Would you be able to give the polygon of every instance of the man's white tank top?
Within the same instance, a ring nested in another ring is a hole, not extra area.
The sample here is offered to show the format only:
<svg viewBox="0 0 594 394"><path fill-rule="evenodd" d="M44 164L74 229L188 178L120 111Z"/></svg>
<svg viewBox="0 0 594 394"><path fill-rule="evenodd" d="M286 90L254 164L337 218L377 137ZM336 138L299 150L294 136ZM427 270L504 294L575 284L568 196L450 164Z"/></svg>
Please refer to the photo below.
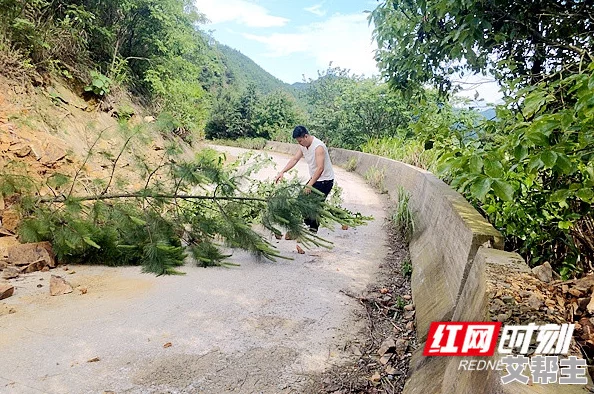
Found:
<svg viewBox="0 0 594 394"><path fill-rule="evenodd" d="M317 167L315 157L315 152L318 146L322 146L324 151L325 158L324 163L324 169L318 181L334 180L334 174L327 147L323 142L316 137L312 136L313 140L312 144L307 148L300 145L299 146L303 154L304 158L307 163L309 167L309 171L310 177L312 177Z"/></svg>

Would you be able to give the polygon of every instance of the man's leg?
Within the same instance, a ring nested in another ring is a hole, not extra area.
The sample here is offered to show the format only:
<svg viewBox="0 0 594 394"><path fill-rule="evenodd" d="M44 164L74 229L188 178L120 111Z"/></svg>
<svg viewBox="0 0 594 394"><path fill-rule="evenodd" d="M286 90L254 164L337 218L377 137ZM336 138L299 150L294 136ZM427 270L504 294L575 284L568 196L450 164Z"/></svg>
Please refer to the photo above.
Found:
<svg viewBox="0 0 594 394"><path fill-rule="evenodd" d="M318 181L314 183L312 187L318 190L324 194L324 200L326 199L331 190L333 186L333 179L328 181ZM309 228L311 232L317 233L320 225L319 221L315 218L313 219L305 218L304 222Z"/></svg>

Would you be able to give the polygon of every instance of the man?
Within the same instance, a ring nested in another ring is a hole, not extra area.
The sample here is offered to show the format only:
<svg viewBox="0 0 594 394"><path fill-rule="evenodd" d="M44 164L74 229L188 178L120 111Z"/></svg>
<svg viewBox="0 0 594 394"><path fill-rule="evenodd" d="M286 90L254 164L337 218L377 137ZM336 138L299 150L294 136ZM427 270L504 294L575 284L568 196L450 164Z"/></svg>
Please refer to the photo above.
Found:
<svg viewBox="0 0 594 394"><path fill-rule="evenodd" d="M304 194L311 194L311 188L315 188L324 194L324 199L327 197L333 186L334 182L334 174L327 147L324 143L317 138L309 134L305 126L298 125L293 131L293 137L298 143L300 148L283 169L276 177L275 182L279 182L283 177L284 173L288 171L294 167L302 157L306 159L309 169L310 178L305 187ZM320 223L315 219L311 219L305 218L305 224L309 226L311 232L317 233Z"/></svg>

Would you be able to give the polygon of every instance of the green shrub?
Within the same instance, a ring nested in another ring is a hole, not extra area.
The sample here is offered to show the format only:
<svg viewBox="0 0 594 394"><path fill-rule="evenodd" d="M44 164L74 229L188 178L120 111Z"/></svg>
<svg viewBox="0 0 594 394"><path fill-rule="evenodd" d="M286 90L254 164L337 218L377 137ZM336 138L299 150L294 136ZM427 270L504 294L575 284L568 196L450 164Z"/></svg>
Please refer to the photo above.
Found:
<svg viewBox="0 0 594 394"><path fill-rule="evenodd" d="M91 92L97 96L104 97L110 93L111 80L109 78L99 72L95 71L91 71L91 80L90 84L84 87L85 92Z"/></svg>
<svg viewBox="0 0 594 394"><path fill-rule="evenodd" d="M381 169L381 170L376 167L370 167L363 176L369 184L376 189L379 193L384 194L388 192L385 186L385 170Z"/></svg>
<svg viewBox="0 0 594 394"><path fill-rule="evenodd" d="M410 208L409 204L410 198L410 194L402 187L398 187L398 200L396 209L392 216L392 220L395 226L401 233L406 240L409 241L414 232L415 227L413 214Z"/></svg>

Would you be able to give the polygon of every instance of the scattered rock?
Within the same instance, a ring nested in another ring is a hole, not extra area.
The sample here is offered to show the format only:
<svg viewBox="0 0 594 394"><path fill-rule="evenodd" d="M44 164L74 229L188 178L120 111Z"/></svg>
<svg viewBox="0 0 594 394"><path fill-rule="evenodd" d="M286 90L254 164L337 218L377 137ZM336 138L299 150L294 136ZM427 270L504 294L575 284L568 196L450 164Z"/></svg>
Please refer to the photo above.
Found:
<svg viewBox="0 0 594 394"><path fill-rule="evenodd" d="M391 353L387 353L383 355L382 355L379 361L381 365L386 365L390 360L393 354Z"/></svg>
<svg viewBox="0 0 594 394"><path fill-rule="evenodd" d="M590 314L594 314L594 297L591 297L589 303L587 304L586 309Z"/></svg>
<svg viewBox="0 0 594 394"><path fill-rule="evenodd" d="M392 366L387 366L385 370L386 374L391 375L396 375L398 372L398 370Z"/></svg>
<svg viewBox="0 0 594 394"><path fill-rule="evenodd" d="M532 269L533 274L540 280L546 283L547 283L551 282L553 278L552 273L552 268L549 262L545 262L545 263Z"/></svg>
<svg viewBox="0 0 594 394"><path fill-rule="evenodd" d="M98 357L93 358L86 361L89 363L91 363L100 361L100 358Z"/></svg>
<svg viewBox="0 0 594 394"><path fill-rule="evenodd" d="M305 251L298 245L296 245L296 249L299 254L305 254Z"/></svg>
<svg viewBox="0 0 594 394"><path fill-rule="evenodd" d="M406 353L407 349L408 349L409 341L405 339L401 338L398 338L396 342L395 350L398 357L402 359Z"/></svg>
<svg viewBox="0 0 594 394"><path fill-rule="evenodd" d="M394 350L396 348L396 344L393 338L389 338L385 339L382 343L378 351L378 355L382 356L387 353Z"/></svg>
<svg viewBox="0 0 594 394"><path fill-rule="evenodd" d="M12 279L18 277L20 273L20 270L17 268L13 266L8 266L3 270L2 277L5 279Z"/></svg>
<svg viewBox="0 0 594 394"><path fill-rule="evenodd" d="M45 260L39 260L32 263L31 263L24 268L22 270L23 273L30 273L40 271L47 267L46 262Z"/></svg>
<svg viewBox="0 0 594 394"><path fill-rule="evenodd" d="M87 294L88 290L87 287L86 287L81 286L77 287L77 289L80 293L82 295Z"/></svg>
<svg viewBox="0 0 594 394"><path fill-rule="evenodd" d="M19 244L8 248L8 253L7 262L17 265L27 265L41 261L46 265L52 268L56 266L55 258L50 242L40 242L38 243ZM39 269L43 268L42 265Z"/></svg>
<svg viewBox="0 0 594 394"><path fill-rule="evenodd" d="M342 230L348 230L349 228L349 226L347 225L343 225L341 226Z"/></svg>
<svg viewBox="0 0 594 394"><path fill-rule="evenodd" d="M528 299L527 304L533 309L537 310L544 305L544 302L539 297L534 294L532 294Z"/></svg>
<svg viewBox="0 0 594 394"><path fill-rule="evenodd" d="M14 294L14 286L8 284L2 283L0 283L0 300L10 297Z"/></svg>
<svg viewBox="0 0 594 394"><path fill-rule="evenodd" d="M155 122L156 119L152 116L146 116L143 118L144 122L148 123L152 123Z"/></svg>
<svg viewBox="0 0 594 394"><path fill-rule="evenodd" d="M376 384L380 382L381 380L381 376L379 372L375 372L369 379L372 383Z"/></svg>
<svg viewBox="0 0 594 394"><path fill-rule="evenodd" d="M7 230L13 233L16 233L18 226L20 222L20 216L17 211L12 209L8 209L3 211L1 216L2 218L2 227Z"/></svg>
<svg viewBox="0 0 594 394"><path fill-rule="evenodd" d="M164 348L168 348L172 346L172 343L170 342L168 342L163 345Z"/></svg>
<svg viewBox="0 0 594 394"><path fill-rule="evenodd" d="M50 282L50 295L52 296L68 294L73 292L73 288L66 280L59 276L51 275Z"/></svg>
<svg viewBox="0 0 594 394"><path fill-rule="evenodd" d="M413 319L415 315L415 311L413 310L414 311L409 311L405 313L403 317L407 320L411 320Z"/></svg>
<svg viewBox="0 0 594 394"><path fill-rule="evenodd" d="M19 144L11 146L9 150L15 154L16 156L21 158L25 157L31 153L31 147L27 145L22 145Z"/></svg>
<svg viewBox="0 0 594 394"><path fill-rule="evenodd" d="M409 311L413 311L415 308L416 307L412 304L408 304L410 305L406 305L404 308L404 310Z"/></svg>

